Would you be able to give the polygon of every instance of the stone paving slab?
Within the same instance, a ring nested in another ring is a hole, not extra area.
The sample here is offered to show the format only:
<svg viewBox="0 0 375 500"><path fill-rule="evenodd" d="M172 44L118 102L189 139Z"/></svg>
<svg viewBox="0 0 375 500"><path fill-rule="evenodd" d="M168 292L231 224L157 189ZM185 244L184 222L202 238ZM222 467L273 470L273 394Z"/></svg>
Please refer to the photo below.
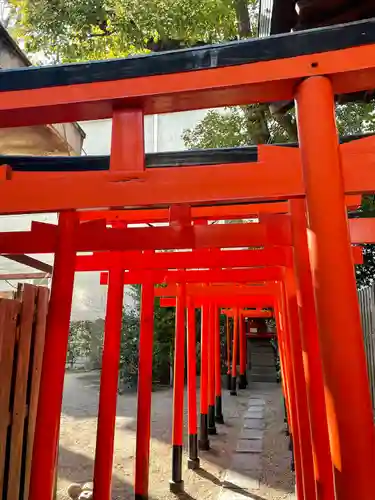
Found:
<svg viewBox="0 0 375 500"><path fill-rule="evenodd" d="M262 439L264 435L264 431L263 430L253 429L249 429L243 428L239 436L239 439L253 439L258 440Z"/></svg>
<svg viewBox="0 0 375 500"><path fill-rule="evenodd" d="M261 472L261 465L260 454L252 453L254 454L238 453L233 453L230 469L239 472L250 472L254 474L257 471Z"/></svg>
<svg viewBox="0 0 375 500"><path fill-rule="evenodd" d="M252 409L252 408L247 410L244 416L244 419L253 418L258 418L262 419L264 416L264 410L262 409Z"/></svg>
<svg viewBox="0 0 375 500"><path fill-rule="evenodd" d="M236 445L236 449L232 456L231 464L226 472L223 483L223 487L218 500L248 500L254 498L258 498L255 492L260 489L260 480L262 472L261 459L261 453L263 450L263 439L265 424L265 400L261 397L251 397L248 402L248 408L244 416L243 426Z"/></svg>
<svg viewBox="0 0 375 500"><path fill-rule="evenodd" d="M249 407L246 411L245 415L247 415L249 413L260 413L263 418L264 412L266 407L264 406L249 406Z"/></svg>
<svg viewBox="0 0 375 500"><path fill-rule="evenodd" d="M263 440L250 440L246 439L242 440L242 439L237 442L236 452L243 453L261 453L263 449Z"/></svg>
<svg viewBox="0 0 375 500"><path fill-rule="evenodd" d="M265 405L266 404L264 399L256 398L250 398L249 401L249 410L250 408L259 407L264 407Z"/></svg>
<svg viewBox="0 0 375 500"><path fill-rule="evenodd" d="M246 429L252 429L263 430L265 427L265 423L263 418L247 418L249 419L245 419L244 422L243 427Z"/></svg>
<svg viewBox="0 0 375 500"><path fill-rule="evenodd" d="M252 472L246 472L240 473L236 471L231 470L227 470L224 480L223 487L226 488L235 490L242 489L247 491L260 489L260 472L257 471L253 476Z"/></svg>

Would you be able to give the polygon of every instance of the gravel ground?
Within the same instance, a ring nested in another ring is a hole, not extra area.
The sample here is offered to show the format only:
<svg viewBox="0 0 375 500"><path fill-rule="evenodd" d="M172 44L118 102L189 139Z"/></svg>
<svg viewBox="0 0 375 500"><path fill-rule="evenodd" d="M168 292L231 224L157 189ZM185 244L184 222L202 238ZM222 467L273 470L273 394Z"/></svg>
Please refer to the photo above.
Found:
<svg viewBox="0 0 375 500"><path fill-rule="evenodd" d="M68 373L65 380L63 410L61 425L57 500L68 500L66 493L69 483L91 481L95 447L99 381L99 373ZM211 438L212 450L201 455L201 471L188 471L186 465L186 452L184 457L183 472L185 484L185 494L179 497L184 500L207 500L216 499L220 491L222 481L241 428L242 416L247 407L250 391L239 391L238 397L231 397L224 390L223 399L223 411L226 425L218 426L218 435ZM263 482L258 499L277 500L294 498L291 494L294 489L290 465L290 453L287 448L287 441L282 432L283 420L280 391L279 386L274 385L261 394L267 398L265 445L262 462L264 467ZM171 453L172 393L170 389L160 390L153 393L150 468L150 500L171 500L176 498L169 491L169 480L171 476ZM136 411L136 394L128 393L118 397L113 478L113 500L129 500L135 497L132 489L135 449ZM257 389L253 388L251 392L252 396Z"/></svg>

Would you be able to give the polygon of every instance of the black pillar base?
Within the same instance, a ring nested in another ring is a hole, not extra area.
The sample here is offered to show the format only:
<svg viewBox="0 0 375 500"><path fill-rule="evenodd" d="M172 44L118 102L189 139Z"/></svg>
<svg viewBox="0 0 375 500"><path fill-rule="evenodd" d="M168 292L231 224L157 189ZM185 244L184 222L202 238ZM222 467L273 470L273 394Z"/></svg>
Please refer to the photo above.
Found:
<svg viewBox="0 0 375 500"><path fill-rule="evenodd" d="M183 445L173 445L172 450L172 479L170 482L170 492L181 492L184 488L184 484L182 478L182 465Z"/></svg>
<svg viewBox="0 0 375 500"><path fill-rule="evenodd" d="M230 373L228 373L226 378L227 386L227 390L230 391L231 389L232 378Z"/></svg>
<svg viewBox="0 0 375 500"><path fill-rule="evenodd" d="M148 500L149 497L147 496L149 495L135 494L134 499L135 500Z"/></svg>
<svg viewBox="0 0 375 500"><path fill-rule="evenodd" d="M210 447L208 436L208 416L205 414L200 414L200 433L199 437L198 446L199 450L203 451L207 451L211 448Z"/></svg>
<svg viewBox="0 0 375 500"><path fill-rule="evenodd" d="M236 377L232 377L231 380L231 388L230 395L235 396L237 395L237 381Z"/></svg>
<svg viewBox="0 0 375 500"><path fill-rule="evenodd" d="M195 459L190 459L189 457L187 461L188 469L191 470L195 470L200 468L200 460L199 458Z"/></svg>
<svg viewBox="0 0 375 500"><path fill-rule="evenodd" d="M222 410L222 397L220 396L216 396L215 416L215 419L216 423L220 424L224 424L224 420Z"/></svg>
<svg viewBox="0 0 375 500"><path fill-rule="evenodd" d="M209 451L210 449L210 444L209 439L204 440L200 439L199 438L198 445L200 451Z"/></svg>
<svg viewBox="0 0 375 500"><path fill-rule="evenodd" d="M208 434L211 435L216 435L217 433L215 422L215 406L213 405L209 405L208 412Z"/></svg>
<svg viewBox="0 0 375 500"><path fill-rule="evenodd" d="M178 494L184 492L184 481L182 480L178 482L176 482L172 480L169 481L169 486L170 492L174 494Z"/></svg>
<svg viewBox="0 0 375 500"><path fill-rule="evenodd" d="M198 456L198 439L197 434L190 434L189 437L189 452L188 465L188 469L193 469L191 470L198 469L200 466L200 462Z"/></svg>
<svg viewBox="0 0 375 500"><path fill-rule="evenodd" d="M246 376L245 374L240 374L239 381L239 389L246 389L247 385L247 381Z"/></svg>

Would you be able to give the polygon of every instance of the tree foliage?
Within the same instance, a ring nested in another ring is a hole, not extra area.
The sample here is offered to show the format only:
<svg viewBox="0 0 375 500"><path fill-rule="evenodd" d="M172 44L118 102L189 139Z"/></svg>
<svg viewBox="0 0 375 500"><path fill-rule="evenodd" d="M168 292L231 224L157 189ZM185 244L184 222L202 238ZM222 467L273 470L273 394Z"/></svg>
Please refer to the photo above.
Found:
<svg viewBox="0 0 375 500"><path fill-rule="evenodd" d="M130 293L134 302L132 306L126 306L123 310L120 353L119 378L121 387L136 387L138 376L138 356L140 325L140 319L141 289L139 285L131 287ZM100 368L104 337L104 320L94 321L71 321L68 347L67 362L71 368L75 367L78 359L82 358L86 361L90 361L91 368ZM167 384L169 381L171 357L173 347L174 331L174 308L162 308L157 298L154 307L154 335L153 346L154 350L153 361L153 382Z"/></svg>
<svg viewBox="0 0 375 500"><path fill-rule="evenodd" d="M184 130L182 137L186 146L190 149L201 148L213 148L246 146L259 143L259 137L262 137L266 143L282 143L295 139L293 131L290 135L287 129L282 126L281 119L277 120L271 114L267 107L254 105L252 106L236 107L232 107L216 110L209 110L204 118L194 128ZM285 127L291 126L294 131L295 123L295 119L292 112L285 115ZM257 110L261 110L263 116L263 120L259 120L253 113ZM263 131L259 128L263 126Z"/></svg>
<svg viewBox="0 0 375 500"><path fill-rule="evenodd" d="M181 40L188 46L198 41L214 42L233 38L237 33L235 5L239 1L211 0L145 0L141 2L133 0L10 0L17 23L16 35L24 40L27 51L35 53L42 52L53 59L63 61L72 61L125 56L145 51L149 40L170 39Z"/></svg>
<svg viewBox="0 0 375 500"><path fill-rule="evenodd" d="M67 363L73 368L79 358L90 358L90 359L94 366L98 363L101 356L101 348L103 340L103 327L102 322L99 320L95 322L89 321L72 321L70 325L67 356Z"/></svg>
<svg viewBox="0 0 375 500"><path fill-rule="evenodd" d="M123 383L133 387L137 385L138 369L138 355L141 299L141 288L139 285L131 286L131 294L135 306L126 308L124 312L123 319L120 370L120 377ZM155 299L154 308L153 371L153 381L164 384L169 383L169 376L174 334L174 308L164 308L160 307L159 299Z"/></svg>
<svg viewBox="0 0 375 500"><path fill-rule="evenodd" d="M183 141L188 149L202 148L213 148L246 146L258 143L257 138L256 123L249 123L247 107L230 107L218 110L209 110L204 118L194 127L183 132ZM341 136L355 134L375 132L375 116L373 103L350 103L337 106L336 111L338 131ZM295 122L294 110L292 110L285 115L289 125L282 121L282 117L275 118L268 109L264 113L268 134L267 143L283 143L293 141L297 139L294 132ZM293 131L288 130L288 125L293 127Z"/></svg>

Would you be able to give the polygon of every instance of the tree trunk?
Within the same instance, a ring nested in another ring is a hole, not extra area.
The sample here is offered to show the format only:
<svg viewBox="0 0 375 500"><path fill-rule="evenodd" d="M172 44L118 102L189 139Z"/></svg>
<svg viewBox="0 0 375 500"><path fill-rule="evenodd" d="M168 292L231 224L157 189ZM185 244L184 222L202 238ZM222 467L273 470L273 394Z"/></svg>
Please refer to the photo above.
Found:
<svg viewBox="0 0 375 500"><path fill-rule="evenodd" d="M246 118L247 127L251 141L257 144L271 143L271 135L267 120L268 104L252 104L254 105L244 106L243 108ZM250 38L253 34L251 28L248 0L234 0L234 6L237 19L238 31L240 38ZM286 131L290 140L297 140L297 132L296 125L292 120L290 116L282 113L275 113L273 116L274 120Z"/></svg>
<svg viewBox="0 0 375 500"><path fill-rule="evenodd" d="M265 105L254 104L252 105L242 107L246 117L247 129L252 142L258 144L262 144L270 142L270 134L265 114ZM239 38L250 38L252 35L249 11L248 0L234 0L234 4L237 20Z"/></svg>
<svg viewBox="0 0 375 500"><path fill-rule="evenodd" d="M234 0L234 4L236 13L238 27L238 31L240 38L248 38L252 36L251 29L250 19L248 5L248 0Z"/></svg>
<svg viewBox="0 0 375 500"><path fill-rule="evenodd" d="M246 118L246 122L249 135L255 144L265 144L269 143L271 139L271 135L269 129L267 121L266 116L267 105L263 104L253 104L243 108Z"/></svg>

